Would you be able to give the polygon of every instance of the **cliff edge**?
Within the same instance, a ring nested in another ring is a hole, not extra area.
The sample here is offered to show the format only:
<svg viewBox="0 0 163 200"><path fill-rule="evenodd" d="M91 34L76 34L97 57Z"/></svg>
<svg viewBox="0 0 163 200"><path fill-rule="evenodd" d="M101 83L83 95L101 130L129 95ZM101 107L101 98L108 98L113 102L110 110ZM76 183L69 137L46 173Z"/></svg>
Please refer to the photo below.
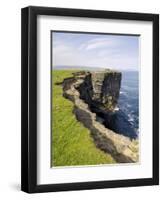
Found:
<svg viewBox="0 0 163 200"><path fill-rule="evenodd" d="M102 123L98 119L98 114L101 113L102 115L110 113L109 115L115 112L119 95L121 82L121 74L122 73L108 70L107 71L93 72L80 72L74 73L72 77L64 79L63 84L63 95L74 103L74 113L77 119L86 127L90 130L92 136L97 147L106 152L110 153L116 161L120 163L138 162L138 154L139 144L137 139L131 139L123 135L119 134L108 128Z"/></svg>

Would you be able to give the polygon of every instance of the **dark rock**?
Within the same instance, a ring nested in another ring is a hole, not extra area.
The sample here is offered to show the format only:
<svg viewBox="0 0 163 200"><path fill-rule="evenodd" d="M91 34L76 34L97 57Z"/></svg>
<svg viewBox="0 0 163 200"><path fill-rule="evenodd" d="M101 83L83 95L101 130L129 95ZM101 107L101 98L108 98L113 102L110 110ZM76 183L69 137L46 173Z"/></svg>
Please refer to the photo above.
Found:
<svg viewBox="0 0 163 200"><path fill-rule="evenodd" d="M98 72L92 73L92 78L93 94L93 98L92 96L93 101L100 103L106 110L110 111L114 111L115 107L116 107L119 96L121 81L121 73L119 72L108 71L104 71L102 72Z"/></svg>
<svg viewBox="0 0 163 200"><path fill-rule="evenodd" d="M105 70L107 71L89 72L82 72L82 78L84 78L84 82L80 85L78 89L80 92L81 98L85 100L89 105L92 105L96 106L97 104L97 108L101 108L101 109L113 112L117 105L120 90L121 82L121 74L122 73L109 70ZM77 78L81 78L81 74L77 73L79 74L75 74Z"/></svg>

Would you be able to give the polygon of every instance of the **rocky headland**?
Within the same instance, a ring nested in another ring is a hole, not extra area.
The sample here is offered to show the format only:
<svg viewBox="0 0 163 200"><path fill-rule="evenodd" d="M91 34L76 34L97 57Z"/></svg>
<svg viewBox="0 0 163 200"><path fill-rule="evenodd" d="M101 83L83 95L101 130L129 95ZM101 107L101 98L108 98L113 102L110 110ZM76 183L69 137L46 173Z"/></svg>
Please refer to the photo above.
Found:
<svg viewBox="0 0 163 200"><path fill-rule="evenodd" d="M120 163L138 162L138 149L139 145L137 135L123 115L119 110L117 106L120 91L122 74L118 71L106 70L104 71L98 71L94 72L86 71L82 71L74 73L72 77L64 79L62 84L63 88L63 96L70 100L74 103L74 109L73 111L77 119L86 127L90 130L92 136L97 147L106 152L111 154L116 161Z"/></svg>

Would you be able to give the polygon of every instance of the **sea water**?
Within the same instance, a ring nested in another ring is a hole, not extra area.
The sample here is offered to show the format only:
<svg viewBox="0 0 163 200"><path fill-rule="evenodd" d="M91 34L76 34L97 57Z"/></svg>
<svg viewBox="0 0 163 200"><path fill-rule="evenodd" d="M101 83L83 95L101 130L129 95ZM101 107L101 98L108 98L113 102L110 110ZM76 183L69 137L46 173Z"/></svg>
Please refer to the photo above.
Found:
<svg viewBox="0 0 163 200"><path fill-rule="evenodd" d="M134 129L137 135L138 135L139 129L139 72L137 71L124 71L126 72L122 72L122 76L121 85L120 94L118 102L118 106L120 110L121 111L122 111L133 129Z"/></svg>

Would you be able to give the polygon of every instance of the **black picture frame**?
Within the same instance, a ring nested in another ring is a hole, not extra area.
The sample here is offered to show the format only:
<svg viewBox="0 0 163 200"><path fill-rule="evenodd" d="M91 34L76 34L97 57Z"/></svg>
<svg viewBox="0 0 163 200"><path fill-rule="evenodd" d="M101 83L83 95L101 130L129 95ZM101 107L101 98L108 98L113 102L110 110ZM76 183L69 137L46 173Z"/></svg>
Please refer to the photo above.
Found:
<svg viewBox="0 0 163 200"><path fill-rule="evenodd" d="M132 13L124 12L103 11L95 10L69 9L63 8L38 7L30 6L30 7L22 8L21 17L21 66L21 78L22 76L21 85L21 134L21 190L25 192L32 193L42 192L63 191L72 190L95 189L105 188L126 187L136 186L159 185L159 14ZM153 177L151 178L106 181L84 182L56 184L38 185L37 182L37 15L47 15L79 17L110 19L136 20L141 21L151 21L153 24Z"/></svg>

